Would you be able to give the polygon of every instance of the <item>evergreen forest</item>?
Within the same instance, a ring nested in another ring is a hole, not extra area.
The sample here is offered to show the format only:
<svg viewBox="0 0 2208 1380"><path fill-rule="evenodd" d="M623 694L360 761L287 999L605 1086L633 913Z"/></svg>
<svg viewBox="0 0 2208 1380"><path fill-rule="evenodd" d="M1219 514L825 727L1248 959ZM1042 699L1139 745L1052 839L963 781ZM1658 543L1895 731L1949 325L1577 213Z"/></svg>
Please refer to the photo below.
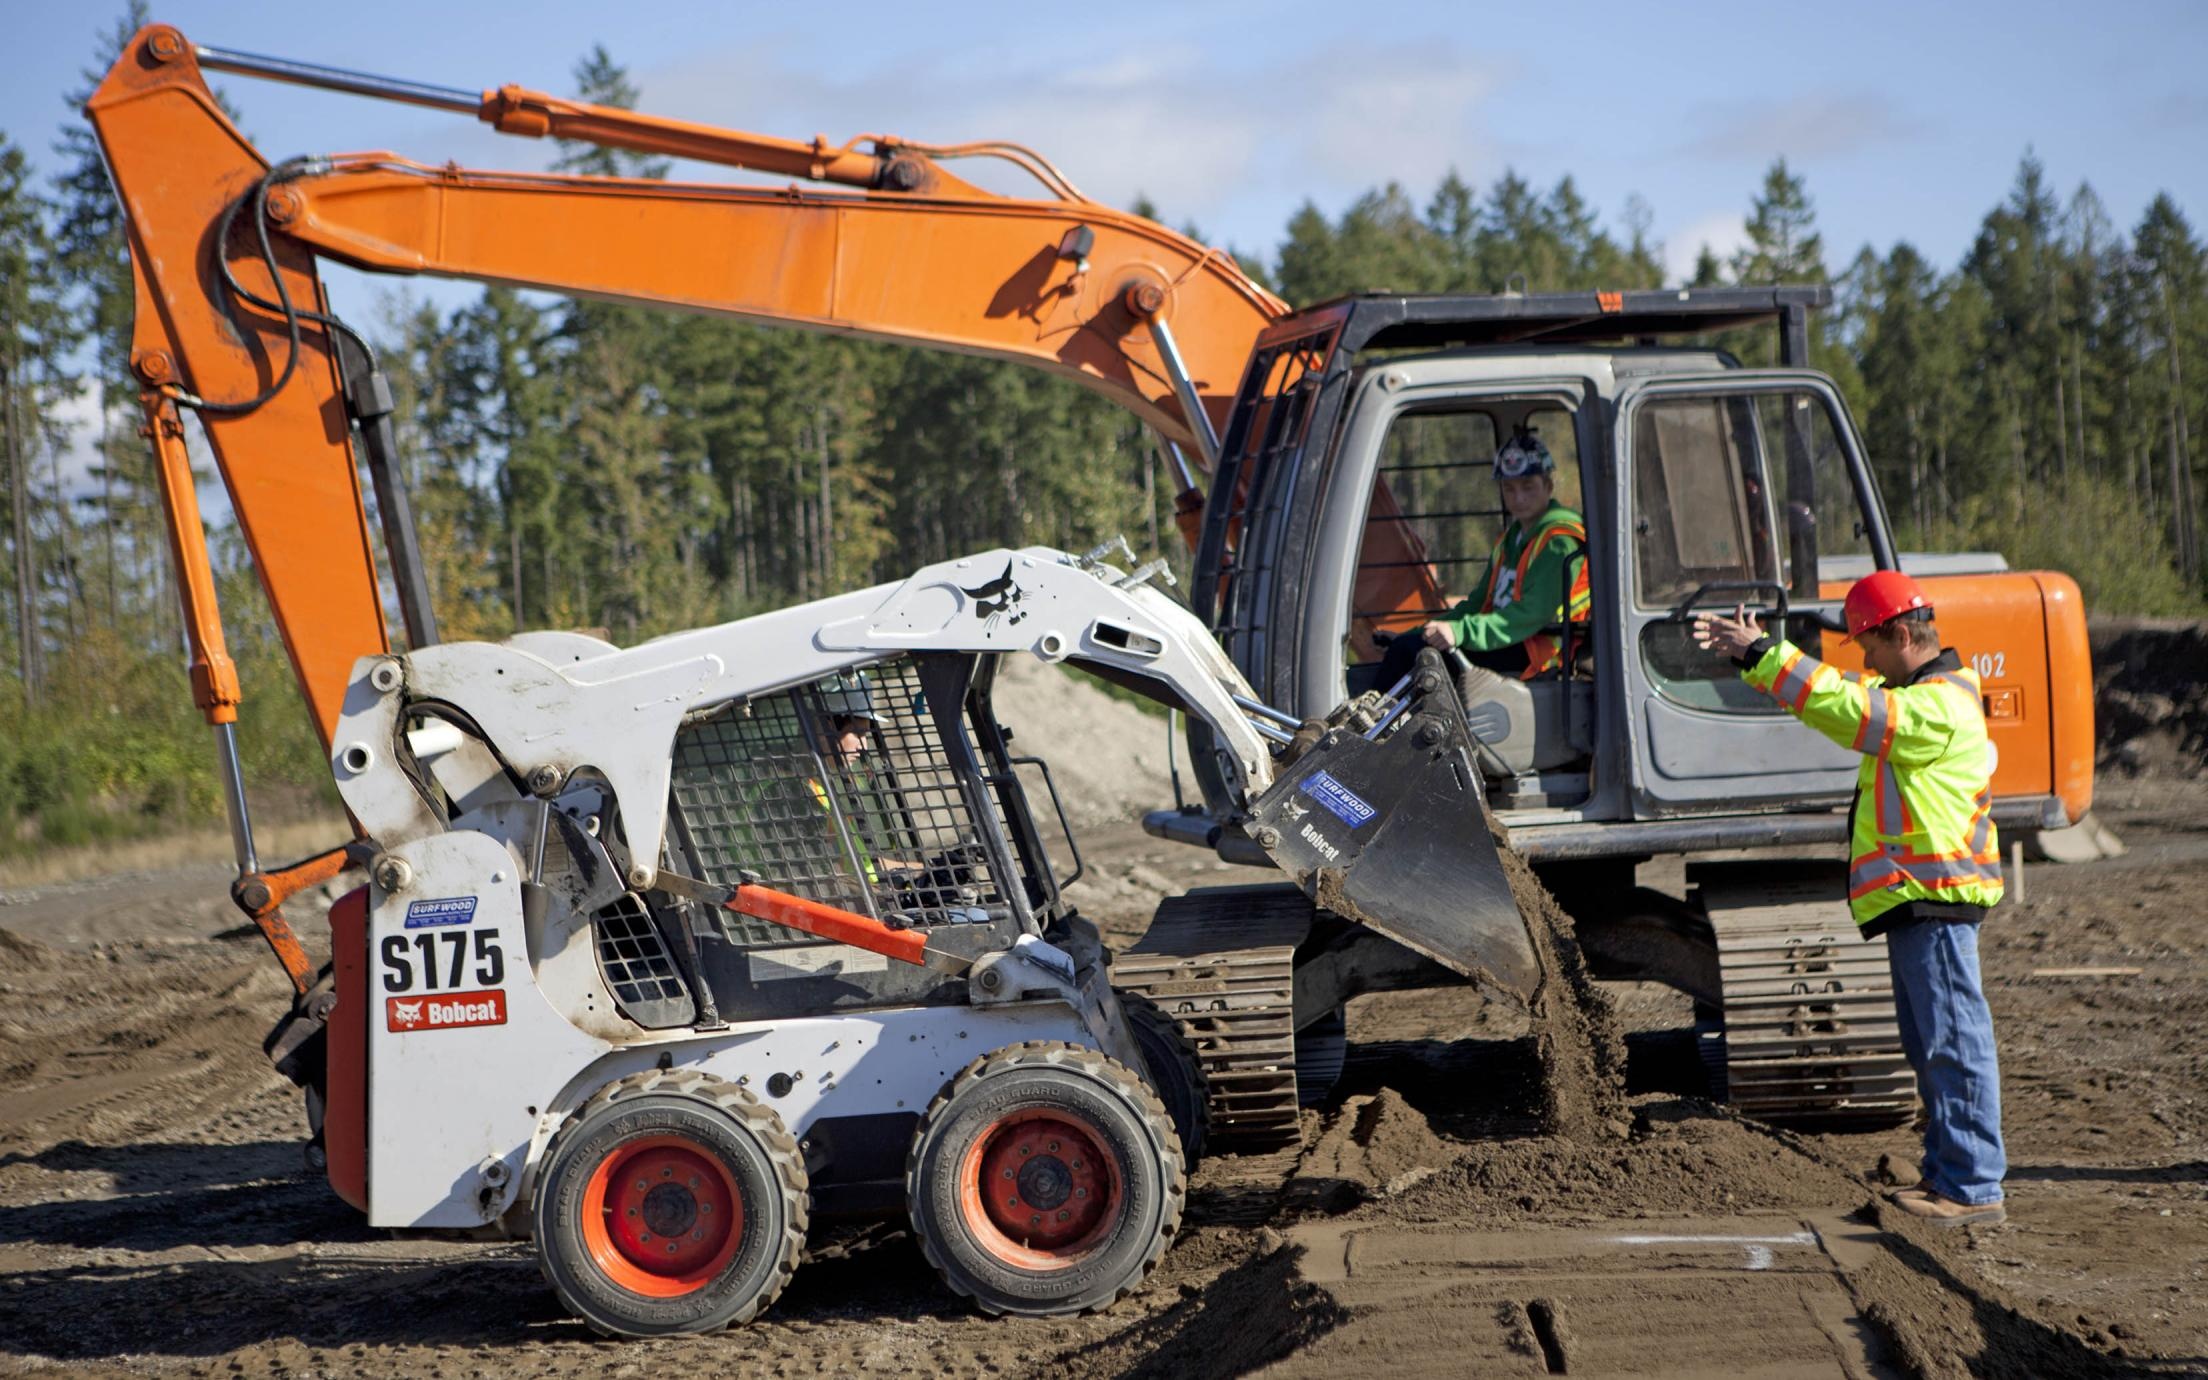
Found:
<svg viewBox="0 0 2208 1380"><path fill-rule="evenodd" d="M588 627L622 644L868 584L973 548L1040 543L1082 550L1114 536L1184 563L1161 456L1133 419L1078 387L1014 365L490 287L450 312L395 291L368 330L400 395L400 438L444 636L497 638L524 627ZM1813 322L1812 364L1836 378L1861 428L1905 550L2000 550L2013 566L2070 572L2097 614L2201 615L2208 587L2199 541L2208 407L2208 248L2170 196L2156 197L2134 225L2116 224L2086 181L2067 190L2028 152L1958 263L1936 263L1904 240L1847 254L1819 235L1812 189L1782 158L1743 197L1748 243L1726 259L1703 250L1691 284L1830 283L1836 307ZM220 818L212 752L186 686L173 573L129 359L133 286L119 212L89 126L68 126L43 172L0 130L0 819L0 856ZM1450 174L1432 188L1376 187L1337 214L1306 202L1270 253L1243 266L1297 307L1349 292L1534 291L1662 286L1665 273L1642 205L1612 226L1570 176L1543 187L1508 171L1483 188ZM212 529L230 644L247 688L240 732L255 800L328 801L327 775L236 532ZM575 68L577 96L633 106L640 94L610 54L596 48ZM587 145L564 152L566 170L659 177L664 165ZM145 14L136 2L87 61L75 108ZM1774 362L1767 331L1721 342L1751 364Z"/></svg>

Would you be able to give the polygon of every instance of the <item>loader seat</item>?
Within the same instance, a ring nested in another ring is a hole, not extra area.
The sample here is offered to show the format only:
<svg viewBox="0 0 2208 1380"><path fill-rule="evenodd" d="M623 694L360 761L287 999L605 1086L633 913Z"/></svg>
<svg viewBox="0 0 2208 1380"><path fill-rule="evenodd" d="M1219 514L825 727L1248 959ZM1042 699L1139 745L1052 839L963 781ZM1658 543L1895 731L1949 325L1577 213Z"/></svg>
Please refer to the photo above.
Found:
<svg viewBox="0 0 2208 1380"><path fill-rule="evenodd" d="M1470 730L1495 751L1496 756L1514 773L1559 769L1577 761L1583 755L1572 741L1571 722L1572 697L1581 684L1556 676L1525 681L1474 668L1460 675L1459 686Z"/></svg>

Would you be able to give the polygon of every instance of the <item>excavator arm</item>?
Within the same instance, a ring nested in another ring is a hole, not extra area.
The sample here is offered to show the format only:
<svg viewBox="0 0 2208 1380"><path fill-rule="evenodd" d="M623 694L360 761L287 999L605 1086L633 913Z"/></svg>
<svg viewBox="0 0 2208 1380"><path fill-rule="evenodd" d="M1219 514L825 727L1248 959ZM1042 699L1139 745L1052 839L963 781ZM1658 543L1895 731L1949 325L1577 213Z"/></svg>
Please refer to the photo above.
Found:
<svg viewBox="0 0 2208 1380"><path fill-rule="evenodd" d="M232 714L237 698L204 570L175 407L198 409L314 718L326 742L353 658L389 645L334 337L316 273L318 255L376 272L434 274L694 310L1022 361L1078 381L1121 403L1172 442L1206 456L1257 331L1286 309L1224 255L1148 221L1086 199L1036 156L1002 144L943 151L1000 154L1032 170L1052 196L1025 201L988 194L947 172L921 147L875 139L879 152L777 141L504 88L476 97L196 48L174 29L156 24L138 34L87 104L126 212L138 290L132 367L148 387L149 423L174 462L163 467L185 588L195 593L193 667L199 705L213 719ZM865 191L742 187L437 169L379 153L272 166L218 108L203 73L207 65L433 104L464 105L505 132L564 137L860 186ZM1174 319L1188 355L1165 359Z"/></svg>
<svg viewBox="0 0 2208 1380"><path fill-rule="evenodd" d="M366 365L366 347L331 316L315 263L324 257L368 271L452 277L701 312L1018 361L1073 380L1125 406L1167 443L1184 531L1193 545L1204 499L1184 449L1208 468L1256 335L1287 309L1225 255L1145 219L1090 200L1038 154L1004 143L936 147L880 136L798 143L550 97L511 86L471 94L194 45L171 26L151 25L136 35L87 103L126 216L138 295L132 359L159 462L189 633L195 700L216 730L242 873L256 873L231 727L240 691L224 645L180 416L197 410L312 716L326 746L342 711L353 661L392 646L352 438L362 435L410 644L436 641L391 450L388 391ZM223 113L207 85L207 70L234 72L468 113L511 135L556 137L806 179L820 185L769 187L462 170L372 152L270 163ZM969 156L1003 159L1031 175L1044 194L1028 200L992 194L942 165Z"/></svg>

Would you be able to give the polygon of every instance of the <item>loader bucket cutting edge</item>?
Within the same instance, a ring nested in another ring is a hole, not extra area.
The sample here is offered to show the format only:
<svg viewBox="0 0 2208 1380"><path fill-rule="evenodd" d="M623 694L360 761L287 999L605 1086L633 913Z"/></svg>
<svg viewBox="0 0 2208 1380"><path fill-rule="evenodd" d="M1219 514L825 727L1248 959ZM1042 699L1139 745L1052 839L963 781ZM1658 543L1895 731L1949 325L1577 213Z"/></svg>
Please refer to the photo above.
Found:
<svg viewBox="0 0 2208 1380"><path fill-rule="evenodd" d="M1491 836L1461 709L1449 704L1408 713L1385 740L1375 743L1348 732L1332 732L1290 766L1260 798L1252 811L1252 830L1274 860L1322 908L1371 928L1473 980L1526 1002L1539 982L1539 969L1530 935ZM1440 692L1454 701L1454 689L1443 680Z"/></svg>

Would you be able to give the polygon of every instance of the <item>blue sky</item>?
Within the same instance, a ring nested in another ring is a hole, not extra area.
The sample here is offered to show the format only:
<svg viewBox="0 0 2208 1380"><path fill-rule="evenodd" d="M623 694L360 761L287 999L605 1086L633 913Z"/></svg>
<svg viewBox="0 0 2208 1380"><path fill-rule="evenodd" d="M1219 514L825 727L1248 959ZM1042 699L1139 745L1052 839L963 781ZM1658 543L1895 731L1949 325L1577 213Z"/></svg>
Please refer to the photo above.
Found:
<svg viewBox="0 0 2208 1380"><path fill-rule="evenodd" d="M1509 165L1543 186L1568 172L1615 226L1630 194L1645 198L1677 265L1705 238L1725 247L1769 159L1783 153L1806 175L1832 260L1903 237L1951 264L2032 146L2061 190L2092 180L2120 227L2132 224L2156 189L2168 189L2197 223L2208 209L2208 5L2193 3L1858 4L1851 6L1395 3L1381 10L1336 4L843 4L819 10L778 4L477 4L390 0L353 8L239 0L155 3L154 13L198 41L471 89L510 82L565 92L575 58L596 40L631 68L650 110L795 137L883 132L942 142L993 136L1040 149L1094 197L1122 203L1145 191L1175 223L1193 218L1209 236L1267 256L1302 198L1335 212L1373 183L1399 178L1420 201L1450 165L1483 184ZM271 155L374 146L487 166L539 166L549 151L456 117L227 77L248 128ZM61 98L121 5L15 2L0 66L0 129L42 161L67 110Z"/></svg>
<svg viewBox="0 0 2208 1380"><path fill-rule="evenodd" d="M1008 138L1043 151L1090 195L1122 205L1145 192L1175 225L1194 220L1210 239L1270 258L1288 217L1306 197L1333 214L1375 183L1399 179L1421 203L1450 166L1483 186L1508 167L1545 187L1567 172L1614 229L1638 195L1677 275L1705 241L1728 251L1765 167L1781 153L1806 177L1836 270L1863 244L1908 239L1943 266L1956 262L2032 147L2061 194L2090 179L2119 227L2129 229L2157 190L2168 190L2198 227L2208 210L2208 3L2163 2L1794 5L1490 4L1025 4L893 5L854 0L831 7L540 0L525 5L395 0L345 7L252 0L156 0L153 13L200 42L470 89L513 83L567 93L578 55L602 41L642 87L644 109L795 138L891 133L931 142ZM375 147L483 167L541 167L552 151L459 117L231 77L222 83L269 156ZM46 169L71 89L121 4L2 0L9 40L0 57L0 129ZM386 282L335 270L330 287L341 314L374 321ZM461 289L416 285L435 301L458 301Z"/></svg>

